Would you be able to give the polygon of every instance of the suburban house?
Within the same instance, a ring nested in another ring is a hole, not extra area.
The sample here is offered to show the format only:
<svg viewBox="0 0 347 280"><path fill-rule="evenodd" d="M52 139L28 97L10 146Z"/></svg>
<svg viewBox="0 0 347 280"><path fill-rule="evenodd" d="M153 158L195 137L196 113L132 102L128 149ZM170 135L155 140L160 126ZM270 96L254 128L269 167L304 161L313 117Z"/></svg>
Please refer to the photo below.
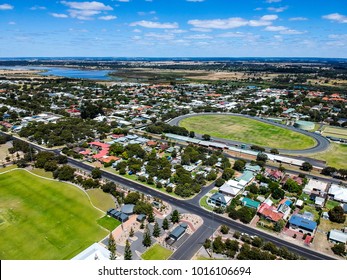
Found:
<svg viewBox="0 0 347 280"><path fill-rule="evenodd" d="M329 241L336 243L341 243L346 244L347 242L347 233L340 230L338 230L334 229L329 232Z"/></svg>
<svg viewBox="0 0 347 280"><path fill-rule="evenodd" d="M328 187L328 183L323 182L315 179L310 179L308 183L303 190L303 192L309 195L314 194L318 194L315 196L319 196L323 197L326 195Z"/></svg>
<svg viewBox="0 0 347 280"><path fill-rule="evenodd" d="M212 206L217 207L221 207L225 208L228 204L232 198L233 197L226 196L221 193L217 192L212 195L212 196L208 198L207 203Z"/></svg>
<svg viewBox="0 0 347 280"><path fill-rule="evenodd" d="M260 202L258 202L246 197L241 198L240 200L244 206L258 210L257 209L259 208L260 204Z"/></svg>
<svg viewBox="0 0 347 280"><path fill-rule="evenodd" d="M306 234L308 234L312 236L314 234L317 227L317 223L304 217L304 216L297 214L295 215L293 215L288 222L289 226L290 229L296 231Z"/></svg>
<svg viewBox="0 0 347 280"><path fill-rule="evenodd" d="M238 195L243 188L243 184L242 186L238 181L232 180L230 180L226 182L220 187L219 192L228 196L234 197Z"/></svg>
<svg viewBox="0 0 347 280"><path fill-rule="evenodd" d="M284 175L284 173L278 170L270 169L266 169L266 171L267 177L271 179L271 180L278 181L282 179Z"/></svg>
<svg viewBox="0 0 347 280"><path fill-rule="evenodd" d="M347 203L347 188L342 186L340 186L336 184L332 184L328 192L329 198L330 196L333 200L345 203Z"/></svg>
<svg viewBox="0 0 347 280"><path fill-rule="evenodd" d="M283 213L279 213L277 210L277 208L272 205L272 201L270 199L266 199L261 205L258 210L258 215L266 219L275 223L282 219L283 219Z"/></svg>

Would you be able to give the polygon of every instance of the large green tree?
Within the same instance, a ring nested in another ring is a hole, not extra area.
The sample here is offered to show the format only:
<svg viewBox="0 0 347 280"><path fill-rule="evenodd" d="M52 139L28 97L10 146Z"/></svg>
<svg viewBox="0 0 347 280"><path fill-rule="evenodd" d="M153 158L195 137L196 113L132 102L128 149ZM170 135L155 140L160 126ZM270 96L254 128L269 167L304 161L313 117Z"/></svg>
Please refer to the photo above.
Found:
<svg viewBox="0 0 347 280"><path fill-rule="evenodd" d="M125 248L124 253L124 260L132 260L132 253L129 241L130 240L126 240Z"/></svg>
<svg viewBox="0 0 347 280"><path fill-rule="evenodd" d="M110 233L108 241L108 249L110 252L110 254L109 259L111 260L115 260L116 258L116 243L112 234L113 233Z"/></svg>

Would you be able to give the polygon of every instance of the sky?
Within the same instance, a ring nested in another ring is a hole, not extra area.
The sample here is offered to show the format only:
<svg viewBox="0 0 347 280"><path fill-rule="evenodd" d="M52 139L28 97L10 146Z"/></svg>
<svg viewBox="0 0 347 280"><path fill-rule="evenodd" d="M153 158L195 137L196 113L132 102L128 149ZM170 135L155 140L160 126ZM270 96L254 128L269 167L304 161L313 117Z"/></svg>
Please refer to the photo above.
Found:
<svg viewBox="0 0 347 280"><path fill-rule="evenodd" d="M0 57L165 57L328 57L347 58L347 0L99 0L95 1L25 0L0 0Z"/></svg>

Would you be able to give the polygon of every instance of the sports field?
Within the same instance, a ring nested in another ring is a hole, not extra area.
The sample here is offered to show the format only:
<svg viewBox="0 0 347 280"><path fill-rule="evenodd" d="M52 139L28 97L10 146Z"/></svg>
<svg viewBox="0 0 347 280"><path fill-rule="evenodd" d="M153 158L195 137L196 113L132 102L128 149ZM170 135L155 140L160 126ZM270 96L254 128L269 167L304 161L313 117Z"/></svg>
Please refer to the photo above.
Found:
<svg viewBox="0 0 347 280"><path fill-rule="evenodd" d="M341 169L346 169L347 165L347 145L334 143L331 143L329 149L323 152L312 154L306 155L308 156L315 159L322 160L326 161L328 166L334 167L338 169L343 168Z"/></svg>
<svg viewBox="0 0 347 280"><path fill-rule="evenodd" d="M329 126L327 125L323 127L323 132L321 133L325 136L331 136L337 138L347 139L347 128Z"/></svg>
<svg viewBox="0 0 347 280"><path fill-rule="evenodd" d="M163 247L158 244L155 244L144 253L141 255L142 259L147 260L165 260L169 258L172 253L172 251Z"/></svg>
<svg viewBox="0 0 347 280"><path fill-rule="evenodd" d="M91 204L86 194L73 185L39 178L23 170L15 170L4 174L0 174L0 259L23 259L27 260L36 259L48 260L61 259L70 259L77 254L95 242L97 242L107 235L108 231L97 224L97 219L105 214L94 208Z"/></svg>
<svg viewBox="0 0 347 280"><path fill-rule="evenodd" d="M307 136L293 131L255 120L237 116L223 115L203 115L184 119L180 122L180 126L184 127L188 130L201 134L208 134L214 137L238 141L244 143L259 145L266 147L296 150L306 149L315 146L316 142L313 138Z"/></svg>

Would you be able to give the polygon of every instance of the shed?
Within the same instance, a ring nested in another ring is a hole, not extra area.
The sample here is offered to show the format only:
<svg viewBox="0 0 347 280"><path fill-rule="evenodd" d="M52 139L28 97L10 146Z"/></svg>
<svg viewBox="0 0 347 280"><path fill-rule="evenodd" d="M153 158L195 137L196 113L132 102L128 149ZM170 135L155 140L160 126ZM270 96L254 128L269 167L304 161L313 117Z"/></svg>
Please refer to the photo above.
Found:
<svg viewBox="0 0 347 280"><path fill-rule="evenodd" d="M329 241L331 241L337 243L341 243L346 244L347 240L347 233L345 233L339 230L334 230L336 229L329 231Z"/></svg>
<svg viewBox="0 0 347 280"><path fill-rule="evenodd" d="M139 214L136 219L138 222L141 222L145 220L146 216L145 214Z"/></svg>
<svg viewBox="0 0 347 280"><path fill-rule="evenodd" d="M173 230L170 234L169 237L175 240L177 240L181 237L182 237L185 232L187 228L187 224L183 223L182 223L174 229Z"/></svg>
<svg viewBox="0 0 347 280"><path fill-rule="evenodd" d="M129 218L130 217L126 214L120 212L120 214L117 219L122 222L124 222L128 220Z"/></svg>

